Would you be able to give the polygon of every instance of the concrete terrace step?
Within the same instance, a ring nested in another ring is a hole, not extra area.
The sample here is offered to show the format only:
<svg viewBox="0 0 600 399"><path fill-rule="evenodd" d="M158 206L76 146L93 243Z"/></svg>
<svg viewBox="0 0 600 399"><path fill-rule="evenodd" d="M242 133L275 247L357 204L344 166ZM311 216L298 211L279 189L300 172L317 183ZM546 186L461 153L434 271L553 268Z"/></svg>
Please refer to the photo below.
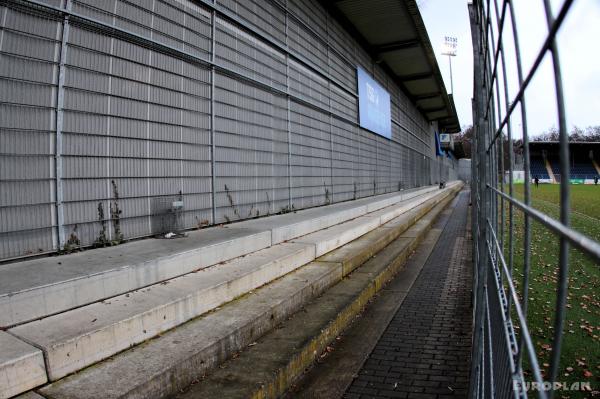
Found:
<svg viewBox="0 0 600 399"><path fill-rule="evenodd" d="M280 326L259 339L256 344L243 350L238 356L229 360L207 376L175 396L174 399L213 398L243 399L248 398L278 398L289 388L345 329L368 302L404 265L407 258L426 235L437 216L449 202L450 198L434 208L425 218L426 223L410 228L411 232L406 238L403 233L378 253L321 296L307 303L302 312L298 312Z"/></svg>
<svg viewBox="0 0 600 399"><path fill-rule="evenodd" d="M45 383L47 379L45 370L43 354L41 350L26 343L3 331L0 331L0 398L7 398L28 390Z"/></svg>
<svg viewBox="0 0 600 399"><path fill-rule="evenodd" d="M282 243L233 260L136 291L13 328L10 332L29 342L33 342L45 351L49 381L53 381L166 331L277 278L315 259L315 248L311 245Z"/></svg>
<svg viewBox="0 0 600 399"><path fill-rule="evenodd" d="M131 242L115 247L97 249L56 257L47 257L15 263L0 265L0 326L4 328L64 311L122 294L228 260L356 218L400 202L426 194L440 191L435 187L428 187L364 198L357 200L231 224L223 227L213 227L192 232L185 239L167 240L150 239Z"/></svg>
<svg viewBox="0 0 600 399"><path fill-rule="evenodd" d="M383 227L372 231L347 245L355 245L355 251L326 260L322 257L281 277L260 288L250 291L242 297L142 344L134 347L94 366L67 377L39 390L42 395L55 398L79 398L104 397L108 398L147 397L157 398L172 394L186 386L204 372L210 369L270 330L313 298L338 281L352 269L344 265L352 263L349 259L369 258L356 252L370 253L375 248L383 247L407 228L424 208L444 205L458 189L457 185L442 191L437 190L436 196L400 215L403 221L392 220L396 227ZM318 247L312 242L282 244L296 249ZM381 220L381 216L373 215L365 224L371 224L373 218ZM89 341L82 339L79 345L90 346ZM191 275L202 275L211 269L207 269ZM333 256L336 251L344 251L342 247L325 256ZM417 239L408 237L404 240L411 243ZM138 324L134 329L138 332L142 326ZM162 314L157 312L159 325ZM227 263L214 268L224 268ZM355 243L364 241L362 246ZM407 251L414 247L409 244ZM244 259L253 257L249 254Z"/></svg>
<svg viewBox="0 0 600 399"><path fill-rule="evenodd" d="M38 259L0 267L0 283L2 291L0 298L0 325L9 326L60 312L128 292L211 265L256 251L271 246L270 231L229 227L223 228L213 228L192 233L188 238L171 240L148 239L108 248L96 249L63 256Z"/></svg>
<svg viewBox="0 0 600 399"><path fill-rule="evenodd" d="M442 191L434 190L384 208L299 238L294 242L282 243L209 267L101 302L94 303L12 328L11 333L43 350L48 378L53 381L166 331L288 273L311 261L321 254L336 248L364 235L365 239L352 242L358 256L354 256L352 262L341 262L343 274L370 257L373 251L383 247L444 197L458 189L457 185ZM395 217L388 225L395 227L382 234L385 229L372 230ZM27 370L27 363L16 359L12 368ZM239 230L257 231L256 226L246 226ZM286 219L302 224L295 214ZM32 387L27 381L22 386Z"/></svg>
<svg viewBox="0 0 600 399"><path fill-rule="evenodd" d="M424 195L342 223L299 238L296 243L282 243L227 262L135 291L15 327L9 330L15 335L42 348L45 354L49 381L54 381L168 330L273 280L313 260L319 256L351 241L377 228L383 219L389 221L389 216L415 209L428 210L444 193L440 191Z"/></svg>

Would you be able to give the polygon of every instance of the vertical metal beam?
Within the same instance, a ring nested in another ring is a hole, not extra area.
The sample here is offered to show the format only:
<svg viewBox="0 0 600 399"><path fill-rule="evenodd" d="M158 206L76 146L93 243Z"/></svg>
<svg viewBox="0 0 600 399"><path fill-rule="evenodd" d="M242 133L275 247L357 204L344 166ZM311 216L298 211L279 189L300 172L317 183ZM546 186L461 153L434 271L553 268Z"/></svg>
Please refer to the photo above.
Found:
<svg viewBox="0 0 600 399"><path fill-rule="evenodd" d="M108 72L109 72L108 81L107 117L106 138L106 170L105 193L105 198L103 202L106 210L104 214L104 222L109 221L106 224L107 239L112 243L113 235L113 223L110 223L111 217L110 209L112 185L111 184L111 144L112 114L113 104L112 106L113 83L113 69L115 50L115 37L110 35L110 46ZM118 3L115 1L113 6L112 15L113 13L112 24L116 26L116 19Z"/></svg>
<svg viewBox="0 0 600 399"><path fill-rule="evenodd" d="M513 181L514 159L514 155L512 133L512 124L509 118L507 125L507 134L509 169L509 196L513 197L514 186ZM498 40L501 59L505 107L507 114L510 107L505 52L503 45L503 38L500 33ZM512 232L514 225L513 204L508 202L509 209L508 222L508 238L509 268L510 274L512 277L513 269L513 261L514 245ZM507 2L503 0L502 17L499 17L499 13L498 0L494 0L497 25L502 27L505 22L504 17L507 7ZM501 200L502 211L501 209L502 228L501 235L502 249L504 252L504 225L505 215L504 196ZM503 139L503 133L500 136L501 143L502 169L502 182L501 191L504 191L504 173L505 169L503 148L504 144ZM511 296L507 297L507 308L511 308ZM511 320L511 313L507 312L508 319Z"/></svg>
<svg viewBox="0 0 600 399"><path fill-rule="evenodd" d="M521 306L525 315L527 315L527 308L529 300L529 266L531 255L531 232L529 215L525 212L524 217L523 262L523 286L521 294L522 298ZM529 158L529 138L527 132L527 116L525 104L525 92L521 100L521 122L523 129L523 145L524 153L523 155L525 180L525 204L531 205L530 193ZM519 87L523 87L523 69L521 65L521 50L519 46L519 36L514 8L512 2L508 1L513 39L515 51L515 59L517 66L517 72ZM509 157L509 194L511 198L514 196L514 184L513 180L514 160L514 154L512 134L512 130L509 117L508 127ZM516 366L517 364L517 373L520 373L522 364L523 356L524 338L522 335L519 339ZM514 246L513 235L509 234L509 268L511 276L514 268ZM504 75L505 83L504 92L506 97L507 113L509 112L508 91L506 80L506 65L504 50L501 55L502 59L502 70ZM509 204L509 231L513 232L514 224L514 211L512 201ZM509 307L510 305L510 295L509 297Z"/></svg>
<svg viewBox="0 0 600 399"><path fill-rule="evenodd" d="M8 11L8 6L4 5L1 18L0 27L4 28L6 26L6 22ZM0 29L0 51L2 51L2 48L4 36L4 29Z"/></svg>
<svg viewBox="0 0 600 399"><path fill-rule="evenodd" d="M485 125L482 115L482 99L484 75L482 62L483 54L481 47L481 18L475 5L469 4L469 11L471 22L472 39L474 58L474 92L473 107L474 131L473 135L476 146L472 150L476 152L474 169L477 177L472 180L475 186L473 188L476 192L476 202L473 204L476 210L476 221L477 229L474 233L474 241L477 241L477 257L475 279L476 283L474 297L474 319L472 365L470 382L471 386L469 393L470 398L482 396L483 383L481 383L484 371L483 362L483 345L484 333L483 328L484 324L485 284L486 280L484 276L488 260L484 249L486 244L484 230L486 225L485 221L487 200L485 195L486 191L485 186L486 181L485 176L486 167L485 162Z"/></svg>
<svg viewBox="0 0 600 399"><path fill-rule="evenodd" d="M329 125L330 147L330 185L331 189L330 196L330 203L334 202L333 198L334 194L334 162L333 158L334 150L333 136L332 127L332 122L333 118L330 112L329 117Z"/></svg>
<svg viewBox="0 0 600 399"><path fill-rule="evenodd" d="M147 218L148 232L152 234L152 222L151 177L152 176L151 169L151 124L150 120L151 116L151 109L150 105L152 100L151 96L152 74L153 71L151 66L152 62L153 49L149 49L148 63L147 70L148 68L146 91L146 186ZM150 29L150 39L153 39L154 31L153 27L155 18L154 9L155 11L156 0L152 0L152 11Z"/></svg>
<svg viewBox="0 0 600 399"><path fill-rule="evenodd" d="M330 192L331 199L330 203L333 203L334 185L334 174L333 172L334 168L333 153L334 149L333 142L332 119L333 119L332 114L331 100L332 96L331 83L331 63L330 56L329 33L329 13L327 12L325 13L326 19L326 48L327 58L328 96L328 108L329 126L330 148L330 180L331 194Z"/></svg>
<svg viewBox="0 0 600 399"><path fill-rule="evenodd" d="M529 149L528 128L525 97L524 91L520 103L524 152L523 156L524 166L524 200L527 205L531 205L530 192L530 178ZM522 300L522 309L525 316L527 315L528 307L528 299L529 269L531 253L530 254L531 241L530 220L529 215L526 211L524 214L524 242L523 244L524 254ZM511 25L513 36L519 88L522 88L524 83L523 76L523 70L521 60L521 54L519 42L519 36L513 3L508 0L511 20ZM520 372L522 367L522 356L524 348L524 337L520 334L517 358L517 371ZM513 263L513 252L511 248L509 263L512 271ZM512 174L511 172L510 191L511 198L513 194L513 187ZM511 218L510 222L512 226L512 218L513 208L511 203L510 214ZM511 167L513 167L514 160L514 156L511 156ZM511 155L513 150L511 146ZM512 246L512 237L510 245Z"/></svg>
<svg viewBox="0 0 600 399"><path fill-rule="evenodd" d="M287 153L287 164L288 186L288 210L292 211L292 178L291 155L291 102L289 78L289 72L290 68L289 63L289 52L285 52L286 68L286 104L287 126L287 140L288 144ZM286 48L289 48L288 38L289 20L288 6L286 0L285 9L285 42Z"/></svg>
<svg viewBox="0 0 600 399"><path fill-rule="evenodd" d="M65 15L62 22L61 43L61 49L59 62L57 95L56 118L55 155L55 169L56 203L57 222L58 249L62 250L66 243L64 228L63 181L62 152L62 135L64 119L64 86L66 70L67 44L69 37L70 30L69 15ZM66 0L66 4L65 8L70 11L72 6L71 0Z"/></svg>
<svg viewBox="0 0 600 399"><path fill-rule="evenodd" d="M560 169L561 173L560 190L560 220L563 225L568 227L570 223L570 200L569 196L570 188L569 143L566 121L566 115L563 90L561 69L558 49L555 36L553 35L549 49L552 56L559 128L560 156ZM549 376L550 382L555 382L559 371L564 322L566 314L569 262L569 242L562 234L560 238L559 263L559 271L557 287L557 296L555 308L554 333L552 344L553 348ZM544 6L548 30L552 27L555 21L549 1L544 0ZM554 390L549 392L550 399L554 396Z"/></svg>
<svg viewBox="0 0 600 399"><path fill-rule="evenodd" d="M215 69L214 64L216 56L215 46L216 40L215 36L216 34L216 12L213 8L211 12L211 63L212 61L210 72L211 89L210 106L210 138L211 170L211 206L212 224L216 224L216 176L215 157L216 153L215 140ZM216 4L216 0L212 2Z"/></svg>

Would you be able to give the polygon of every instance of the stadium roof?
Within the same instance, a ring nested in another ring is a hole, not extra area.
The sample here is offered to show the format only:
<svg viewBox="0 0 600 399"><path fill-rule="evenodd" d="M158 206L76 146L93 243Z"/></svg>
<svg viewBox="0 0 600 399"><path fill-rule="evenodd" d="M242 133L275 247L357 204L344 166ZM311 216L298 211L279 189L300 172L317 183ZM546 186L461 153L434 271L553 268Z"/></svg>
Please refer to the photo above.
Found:
<svg viewBox="0 0 600 399"><path fill-rule="evenodd" d="M320 0L344 27L352 33L370 53L394 78L403 90L429 121L438 121L440 130L449 133L456 133L460 131L460 125L452 96L447 93L437 61L422 18L415 0Z"/></svg>

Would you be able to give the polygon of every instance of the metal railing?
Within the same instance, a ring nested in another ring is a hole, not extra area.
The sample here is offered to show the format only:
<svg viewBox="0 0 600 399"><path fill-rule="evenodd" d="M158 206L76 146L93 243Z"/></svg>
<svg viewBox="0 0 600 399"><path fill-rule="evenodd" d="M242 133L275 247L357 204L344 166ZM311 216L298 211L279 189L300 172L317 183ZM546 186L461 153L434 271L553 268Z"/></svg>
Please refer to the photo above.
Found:
<svg viewBox="0 0 600 399"><path fill-rule="evenodd" d="M553 398L559 372L563 329L565 320L569 265L569 247L574 247L586 254L595 262L600 263L600 244L571 228L569 218L570 208L569 149L559 53L556 42L557 34L574 1L565 0L554 16L548 0L539 3L544 8L548 34L529 71L523 69L518 29L512 0L475 0L469 6L474 56L474 85L473 116L475 133L473 137L472 187L474 279L474 325L470 397L478 398L499 398L537 396L541 398ZM529 146L526 94L532 78L538 74L542 61L547 57L551 59L553 84L556 95L556 113L560 136L560 201L558 220L532 207ZM552 351L547 373L542 372L528 323L528 307L531 266L532 225L534 221L558 237L560 241L555 305L553 311ZM518 133L523 142L524 174L523 200L518 199L513 180L515 155L511 149L505 166L504 141L512 143ZM517 211L523 214L523 247L515 251L515 218ZM515 95L509 96L509 82L519 85ZM515 273L516 260L522 265L520 272L522 278ZM508 56L516 64L512 69L506 66ZM535 385L538 389L528 390L526 380ZM501 177L507 170L509 178L507 185ZM525 377L524 367L529 370Z"/></svg>

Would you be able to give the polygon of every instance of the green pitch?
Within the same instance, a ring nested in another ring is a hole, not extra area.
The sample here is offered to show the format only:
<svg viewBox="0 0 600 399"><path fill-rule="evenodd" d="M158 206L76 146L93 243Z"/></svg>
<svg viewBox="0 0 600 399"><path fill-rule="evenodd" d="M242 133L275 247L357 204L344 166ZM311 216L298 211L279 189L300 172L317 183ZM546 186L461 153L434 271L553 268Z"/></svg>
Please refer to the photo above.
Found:
<svg viewBox="0 0 600 399"><path fill-rule="evenodd" d="M600 391L600 266L578 250L570 249L569 288L566 321L563 333L563 344L559 376L558 380L570 384L576 382L590 382L593 391ZM552 344L554 313L558 272L557 268L559 241L557 237L535 220L532 224L531 267L529 289L529 301L528 322L543 373L548 375ZM571 185L571 224L573 228L595 240L600 242L600 185ZM534 207L557 219L559 218L559 185L541 184L537 188L532 184L532 203ZM523 214L515 208L513 234L514 248L515 284L522 293L523 241ZM554 397L580 398L591 397L592 392L557 391ZM505 255L508 260L508 207L505 202ZM515 184L515 195L521 200L524 186Z"/></svg>

